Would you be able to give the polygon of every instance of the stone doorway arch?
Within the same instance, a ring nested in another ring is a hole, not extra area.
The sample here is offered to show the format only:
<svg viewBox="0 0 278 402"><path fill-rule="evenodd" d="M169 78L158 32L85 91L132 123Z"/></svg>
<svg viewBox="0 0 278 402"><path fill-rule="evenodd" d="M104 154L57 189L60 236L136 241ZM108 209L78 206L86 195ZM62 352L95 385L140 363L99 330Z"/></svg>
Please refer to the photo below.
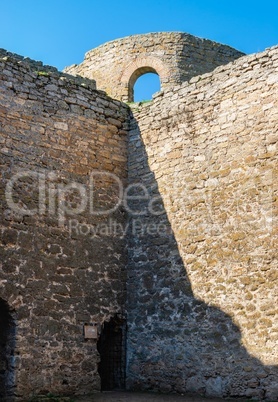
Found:
<svg viewBox="0 0 278 402"><path fill-rule="evenodd" d="M97 343L97 348L100 355L100 361L98 369L101 381L101 391L107 391L125 389L126 354L126 321L116 314L115 316L110 318L110 321L105 322L102 329L100 337Z"/></svg>
<svg viewBox="0 0 278 402"><path fill-rule="evenodd" d="M8 400L13 397L14 391L15 381L14 374L15 366L14 361L15 339L15 321L10 310L8 303L4 300L0 298L0 400Z"/></svg>

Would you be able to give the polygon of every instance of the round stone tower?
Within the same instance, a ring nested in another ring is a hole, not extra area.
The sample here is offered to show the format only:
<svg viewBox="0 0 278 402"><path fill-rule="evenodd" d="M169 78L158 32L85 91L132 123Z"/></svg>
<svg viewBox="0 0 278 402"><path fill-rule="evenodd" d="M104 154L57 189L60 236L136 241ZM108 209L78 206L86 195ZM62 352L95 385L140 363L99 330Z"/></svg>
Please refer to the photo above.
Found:
<svg viewBox="0 0 278 402"><path fill-rule="evenodd" d="M206 73L213 70L218 66L226 64L242 56L242 53L228 46L180 32L161 32L130 36L106 43L86 53L84 61L79 65L73 65L66 68L65 72L74 75L78 75L96 80L98 89L103 90L112 97L125 102L133 102L133 88L136 81L141 75L151 72L159 75L162 90L188 80L194 76Z"/></svg>

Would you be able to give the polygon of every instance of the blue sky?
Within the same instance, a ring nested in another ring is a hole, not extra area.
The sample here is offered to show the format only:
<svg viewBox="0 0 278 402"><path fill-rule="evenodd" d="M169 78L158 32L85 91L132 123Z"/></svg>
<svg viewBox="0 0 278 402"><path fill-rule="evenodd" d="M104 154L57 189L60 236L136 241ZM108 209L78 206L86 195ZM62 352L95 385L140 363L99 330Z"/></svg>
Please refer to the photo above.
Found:
<svg viewBox="0 0 278 402"><path fill-rule="evenodd" d="M85 52L108 41L134 34L146 33L160 31L181 31L229 45L248 54L261 51L268 47L278 44L278 0L253 1L235 0L231 1L219 0L159 0L155 1L147 0L134 1L130 0L107 1L81 0L77 1L69 0L47 0L43 1L25 0L9 0L1 3L0 46L8 50L54 66L61 70L66 66L76 63L80 63L84 57Z"/></svg>

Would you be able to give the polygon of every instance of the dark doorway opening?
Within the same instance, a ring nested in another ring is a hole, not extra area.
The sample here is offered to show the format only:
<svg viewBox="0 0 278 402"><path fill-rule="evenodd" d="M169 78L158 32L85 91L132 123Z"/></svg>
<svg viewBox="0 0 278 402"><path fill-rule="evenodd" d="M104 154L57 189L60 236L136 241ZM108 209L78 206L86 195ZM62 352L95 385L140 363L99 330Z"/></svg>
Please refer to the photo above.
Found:
<svg viewBox="0 0 278 402"><path fill-rule="evenodd" d="M0 299L0 400L3 401L9 400L14 394L14 359L15 337L15 323L10 311L8 304L2 299Z"/></svg>
<svg viewBox="0 0 278 402"><path fill-rule="evenodd" d="M112 317L109 322L105 322L97 345L98 351L100 355L100 361L98 370L101 380L101 390L104 391L125 389L125 380L126 358L126 324L125 320L117 316Z"/></svg>

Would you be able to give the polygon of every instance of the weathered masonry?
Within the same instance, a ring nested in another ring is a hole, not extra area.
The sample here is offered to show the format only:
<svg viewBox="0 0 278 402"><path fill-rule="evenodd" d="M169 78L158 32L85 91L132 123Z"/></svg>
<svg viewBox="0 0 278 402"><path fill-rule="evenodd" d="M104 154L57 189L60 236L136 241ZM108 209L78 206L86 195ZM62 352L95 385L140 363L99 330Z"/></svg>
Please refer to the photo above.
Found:
<svg viewBox="0 0 278 402"><path fill-rule="evenodd" d="M0 50L0 156L1 172L0 199L1 203L0 226L1 245L0 278L0 399L4 401L25 401L37 394L79 395L101 390L126 389L199 394L210 397L253 397L259 399L278 400L277 276L278 204L277 164L278 118L278 46L248 57L229 47L181 33L154 33L115 40L88 52L84 62L61 73L52 67ZM159 74L163 89L149 103L128 105L122 102L132 99L133 86L137 78L150 70Z"/></svg>
<svg viewBox="0 0 278 402"><path fill-rule="evenodd" d="M101 387L98 369L100 355L97 349L97 339L85 339L84 324L101 326L105 322L113 321L115 316L123 319L126 287L126 261L125 240L112 232L101 235L101 230L112 221L116 225L125 225L125 212L119 208L107 216L90 212L89 201L82 205L93 191L94 211L109 209L114 206L118 196L117 184L113 179L114 175L124 183L127 179L127 133L128 107L95 90L95 84L46 69L42 72L40 67L5 56L1 61L1 198L1 283L0 298L8 304L16 326L16 341L14 345L14 372L12 388L20 400L41 392L84 394ZM5 390L10 389L7 378Z"/></svg>
<svg viewBox="0 0 278 402"><path fill-rule="evenodd" d="M97 88L106 91L108 95L125 102L133 102L133 88L136 81L141 75L150 72L158 74L160 78L162 90L169 88L188 80L194 76L212 71L217 66L226 64L244 54L230 47L207 40L202 39L180 32L162 32L128 37L109 42L86 53L84 61L79 65L74 65L64 69L68 73L97 80Z"/></svg>

